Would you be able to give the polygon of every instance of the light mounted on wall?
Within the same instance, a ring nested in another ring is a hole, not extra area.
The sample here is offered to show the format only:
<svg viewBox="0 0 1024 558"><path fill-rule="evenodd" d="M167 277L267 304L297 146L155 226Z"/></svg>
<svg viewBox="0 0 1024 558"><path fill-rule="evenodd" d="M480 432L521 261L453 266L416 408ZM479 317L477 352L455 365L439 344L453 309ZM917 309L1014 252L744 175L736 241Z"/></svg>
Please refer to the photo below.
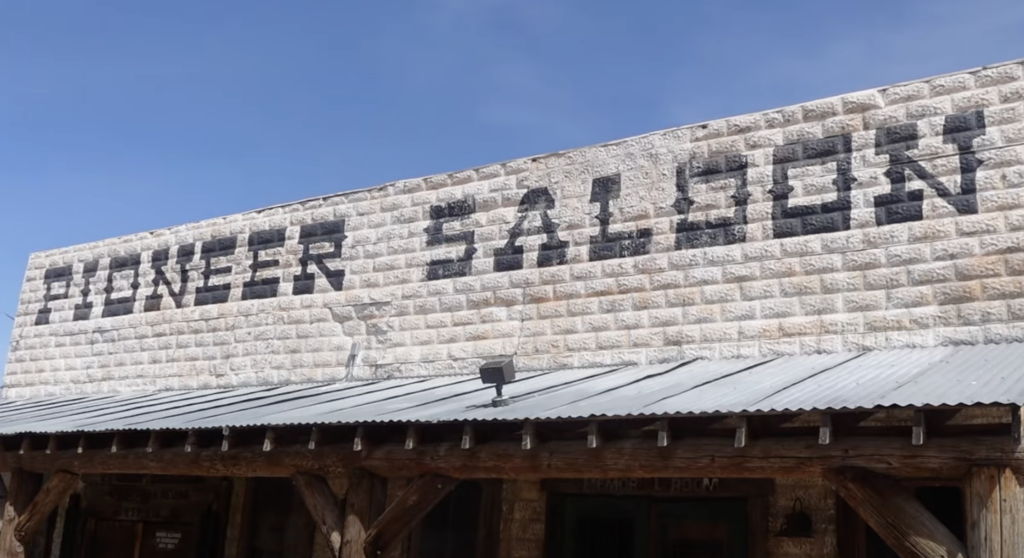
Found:
<svg viewBox="0 0 1024 558"><path fill-rule="evenodd" d="M503 396L503 386L507 383L512 382L515 378L515 373L514 364L512 359L485 362L479 369L481 380L484 384L494 384L496 391L496 397L492 399L492 406L498 407L503 406L507 406L510 402L509 398Z"/></svg>
<svg viewBox="0 0 1024 558"><path fill-rule="evenodd" d="M776 535L777 537L788 538L813 538L813 523L811 518L807 513L803 511L802 501L799 499L795 499L792 510L785 518L782 527Z"/></svg>

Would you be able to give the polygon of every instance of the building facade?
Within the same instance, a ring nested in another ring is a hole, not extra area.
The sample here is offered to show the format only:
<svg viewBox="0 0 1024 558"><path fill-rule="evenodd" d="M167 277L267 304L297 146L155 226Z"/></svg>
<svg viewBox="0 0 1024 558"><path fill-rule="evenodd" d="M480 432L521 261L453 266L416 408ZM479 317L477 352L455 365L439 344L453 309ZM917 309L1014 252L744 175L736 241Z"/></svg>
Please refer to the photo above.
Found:
<svg viewBox="0 0 1024 558"><path fill-rule="evenodd" d="M361 556L374 550L412 558L632 556L831 558L1024 555L1016 480L1024 348L1024 64L1018 61L774 110L658 132L626 140L366 189L31 255L22 290L0 403L3 467L11 472L0 554L15 546L55 556ZM31 517L13 496L35 501L51 492L62 497L25 534L48 526L37 545L15 544L9 518ZM490 389L477 380L482 365L510 360L518 378L503 388L512 404L492 408Z"/></svg>

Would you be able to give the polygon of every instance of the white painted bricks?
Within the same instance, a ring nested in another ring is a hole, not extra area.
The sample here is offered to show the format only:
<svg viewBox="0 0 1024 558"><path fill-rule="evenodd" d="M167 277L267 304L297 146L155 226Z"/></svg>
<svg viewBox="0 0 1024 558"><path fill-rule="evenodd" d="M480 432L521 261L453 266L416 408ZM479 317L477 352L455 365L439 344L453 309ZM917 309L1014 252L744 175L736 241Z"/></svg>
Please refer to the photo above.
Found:
<svg viewBox="0 0 1024 558"><path fill-rule="evenodd" d="M1024 340L1024 79L1020 61L968 72L641 136L613 143L393 184L33 255L29 260L5 375L5 397L248 385L475 372L484 359L514 355L520 370L659 362L685 358L725 358Z"/></svg>

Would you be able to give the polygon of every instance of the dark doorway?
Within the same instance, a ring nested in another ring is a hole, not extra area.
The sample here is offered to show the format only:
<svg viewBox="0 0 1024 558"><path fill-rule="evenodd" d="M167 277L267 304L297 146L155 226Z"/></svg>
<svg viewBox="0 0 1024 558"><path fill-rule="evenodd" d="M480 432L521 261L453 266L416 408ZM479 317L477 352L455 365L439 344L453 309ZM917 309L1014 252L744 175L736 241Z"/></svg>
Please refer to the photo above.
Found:
<svg viewBox="0 0 1024 558"><path fill-rule="evenodd" d="M216 479L181 477L111 475L83 478L84 487L81 494L69 501L61 552L61 557L90 558L214 558L222 555L228 491L226 482Z"/></svg>
<svg viewBox="0 0 1024 558"><path fill-rule="evenodd" d="M665 500L631 497L566 496L562 502L560 557L569 558L748 558L748 502L743 498L729 498L681 500Z"/></svg>
<svg viewBox="0 0 1024 558"><path fill-rule="evenodd" d="M247 505L242 544L245 548L238 554L243 558L304 558L311 555L315 531L315 526L300 496L289 478L254 478L249 480L246 497Z"/></svg>

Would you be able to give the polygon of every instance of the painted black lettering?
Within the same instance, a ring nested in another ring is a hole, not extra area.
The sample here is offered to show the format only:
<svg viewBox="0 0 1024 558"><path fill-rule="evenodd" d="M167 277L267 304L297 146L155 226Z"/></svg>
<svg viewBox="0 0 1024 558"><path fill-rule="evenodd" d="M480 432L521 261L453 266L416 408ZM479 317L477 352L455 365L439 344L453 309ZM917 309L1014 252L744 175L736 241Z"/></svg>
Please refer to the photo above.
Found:
<svg viewBox="0 0 1024 558"><path fill-rule="evenodd" d="M180 284L178 290L174 290L173 285L165 270L166 266L170 264L170 249L166 248L153 251L151 256L152 262L151 266L155 273L152 280L153 290L151 294L146 297L144 304L144 312L160 311L163 297L159 292L161 285L166 289L177 309L182 308L189 281L189 274L187 267L195 258L195 244L185 244L177 247L176 262L179 269L178 274Z"/></svg>
<svg viewBox="0 0 1024 558"><path fill-rule="evenodd" d="M590 237L589 254L589 261L596 261L645 255L649 253L654 231L649 228L627 231L609 232L610 223L613 213L610 208L610 202L614 199L619 199L621 191L621 175L616 174L593 179L590 199L590 203L600 203L600 209L596 217L600 223L598 235Z"/></svg>
<svg viewBox="0 0 1024 558"><path fill-rule="evenodd" d="M434 205L430 207L431 224L424 230L427 234L427 246L442 246L452 244L465 243L464 253L456 258L436 259L428 262L427 275L427 280L436 280L469 276L472 271L472 258L476 252L475 243L475 233L471 230L449 233L444 232L444 225L464 220L475 212L475 201L471 198L449 202L443 205Z"/></svg>
<svg viewBox="0 0 1024 558"><path fill-rule="evenodd" d="M141 254L136 254L124 256L118 256L111 258L106 279L104 307L102 313L103 318L132 314L133 312L139 286L139 272L141 264ZM114 283L116 274L132 272L132 279L130 284L131 294L127 296L113 298L115 290Z"/></svg>
<svg viewBox="0 0 1024 558"><path fill-rule="evenodd" d="M44 272L44 286L43 305L37 312L35 320L35 325L46 325L50 323L50 317L52 310L49 305L52 301L59 300L63 300L68 298L73 275L73 265L66 265L49 268ZM53 288L54 284L63 284L63 292L59 292L55 293Z"/></svg>
<svg viewBox="0 0 1024 558"><path fill-rule="evenodd" d="M891 187L891 191L874 197L876 224L880 226L923 220L924 189L907 189L908 173L922 181L960 214L976 214L978 210L976 183L976 172L983 162L974 152L974 140L986 134L985 113L981 110L949 115L945 119L943 133L944 143L956 144L958 151L961 180L959 193L955 192L931 173L907 152L918 148L920 138L918 124L914 122L879 129L876 133L876 155L888 155L889 165L885 173Z"/></svg>
<svg viewBox="0 0 1024 558"><path fill-rule="evenodd" d="M504 246L495 250L494 257L494 271L500 272L524 269L524 248L516 243L524 234L529 235L542 233L546 235L546 240L540 245L537 260L537 267L547 267L566 264L568 243L560 239L558 232L559 224L550 218L549 211L555 208L555 200L547 188L534 188L527 191L521 199L518 208L519 217L509 230L509 239ZM530 213L539 213L541 221L540 230L524 230L525 223Z"/></svg>
<svg viewBox="0 0 1024 558"><path fill-rule="evenodd" d="M810 235L849 230L852 206L851 191L856 179L852 172L852 135L845 134L827 138L801 141L776 147L773 154L773 185L769 192L773 198L773 208L772 212L774 239ZM829 163L836 163L836 177L832 182L836 189L836 199L817 204L799 205L790 205L790 195L794 190L789 179L790 169L811 166L821 166Z"/></svg>
<svg viewBox="0 0 1024 558"><path fill-rule="evenodd" d="M211 278L218 275L230 274L232 266L225 266L216 268L212 267L212 259L220 257L228 257L234 255L237 247L237 237L231 236L202 242L200 257L204 262L204 268L202 272L203 284L195 289L195 306L226 303L229 299L231 287L230 283L210 285Z"/></svg>
<svg viewBox="0 0 1024 558"><path fill-rule="evenodd" d="M274 259L260 260L260 252L263 251L283 247L285 242L286 228L274 229L254 232L249 235L248 242L248 249L252 255L252 261L249 267L251 271L250 279L243 283L242 300L270 298L275 298L278 294L278 288L281 281L280 277L265 277L257 280L258 271L279 266L281 261Z"/></svg>
<svg viewBox="0 0 1024 558"><path fill-rule="evenodd" d="M301 272L293 277L292 295L299 295L313 294L315 290L315 275L309 267L311 262L326 279L333 291L337 292L342 290L346 273L344 269L333 269L327 265L326 259L336 260L341 258L343 243L346 238L345 231L345 219L335 220L301 226L298 242L303 246L303 253L300 259ZM331 251L314 253L311 250L314 245L327 243L332 245Z"/></svg>
<svg viewBox="0 0 1024 558"><path fill-rule="evenodd" d="M673 207L682 218L677 221L675 244L677 250L683 249L700 248L739 243L746 241L747 205L750 195L748 189L747 170L748 166L746 156L736 154L722 158L690 162L678 166L676 170L676 184L677 196ZM711 183L726 180L733 180L735 184L734 192L730 196L734 204L733 217L719 217L712 220L696 221L691 219L690 211L696 201L691 197L692 183L698 182Z"/></svg>
<svg viewBox="0 0 1024 558"><path fill-rule="evenodd" d="M91 283L97 272L99 265L99 260L94 260L84 264L82 276L84 283L81 293L82 298L80 303L75 304L73 316L73 321L81 321L90 320L92 309L94 305L89 299L91 292Z"/></svg>

